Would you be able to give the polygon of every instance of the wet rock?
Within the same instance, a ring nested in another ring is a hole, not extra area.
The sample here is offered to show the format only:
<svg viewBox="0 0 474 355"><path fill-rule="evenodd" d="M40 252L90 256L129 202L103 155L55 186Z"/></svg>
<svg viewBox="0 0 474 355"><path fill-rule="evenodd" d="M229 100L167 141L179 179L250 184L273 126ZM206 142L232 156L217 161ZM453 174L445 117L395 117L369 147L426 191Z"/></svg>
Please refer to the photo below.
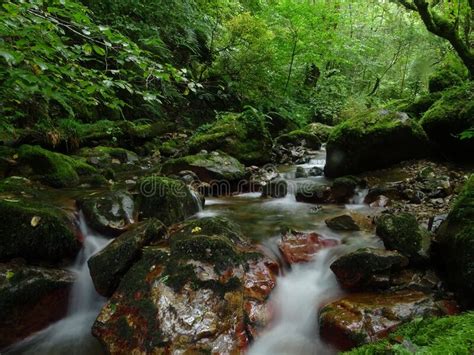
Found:
<svg viewBox="0 0 474 355"><path fill-rule="evenodd" d="M196 183L199 183L200 180L197 174L190 170L183 170L178 173L179 178L187 185L192 185Z"/></svg>
<svg viewBox="0 0 474 355"><path fill-rule="evenodd" d="M380 196L384 196L391 200L401 200L403 199L403 195L396 186L378 186L380 187L376 187L370 188L364 200L365 203L370 204L378 200Z"/></svg>
<svg viewBox="0 0 474 355"><path fill-rule="evenodd" d="M334 230L341 231L356 231L360 230L360 226L356 223L351 215L345 214L346 215L342 215L331 218L325 220L326 225L330 228Z"/></svg>
<svg viewBox="0 0 474 355"><path fill-rule="evenodd" d="M94 285L98 293L106 297L110 297L115 290L123 276L129 269L141 256L141 249L146 245L153 241L157 241L163 238L166 233L166 227L159 221L154 219L150 219L136 225L130 230L124 233L115 239L103 249L88 260L88 264Z"/></svg>
<svg viewBox="0 0 474 355"><path fill-rule="evenodd" d="M75 159L72 157L49 151L38 146L22 145L18 152L20 163L29 166L32 170L35 178L47 185L58 188L63 187L71 187L80 184L80 177L86 175L95 175L99 173L96 169L79 158Z"/></svg>
<svg viewBox="0 0 474 355"><path fill-rule="evenodd" d="M286 180L277 178L264 185L262 189L262 197L282 198L286 196L288 192L288 184Z"/></svg>
<svg viewBox="0 0 474 355"><path fill-rule="evenodd" d="M411 260L409 262L416 263L426 262L429 257L429 253L431 242L431 236L428 231L419 226L415 216L407 213L402 213L397 215L389 214L382 214L376 221L376 232L382 239L386 248L390 250L396 250Z"/></svg>
<svg viewBox="0 0 474 355"><path fill-rule="evenodd" d="M129 227L134 221L135 209L133 197L127 191L112 191L86 197L81 199L78 203L83 212L90 227L105 235L113 236L117 236Z"/></svg>
<svg viewBox="0 0 474 355"><path fill-rule="evenodd" d="M153 217L157 218L167 225L179 222L197 213L202 205L202 201L196 196L190 190L182 181L159 176L149 176L141 179L138 185L139 189L139 193L136 200L140 219Z"/></svg>
<svg viewBox="0 0 474 355"><path fill-rule="evenodd" d="M428 152L428 139L420 125L405 114L383 110L373 110L345 121L337 126L331 134L327 144L327 159L325 169L325 174L330 177L336 177L385 167L400 161L425 156Z"/></svg>
<svg viewBox="0 0 474 355"><path fill-rule="evenodd" d="M69 258L74 256L80 249L80 244L75 235L75 230L72 223L65 212L59 209L40 202L35 202L25 199L5 199L0 201L0 260L4 260L18 257L34 261L56 262L64 258Z"/></svg>
<svg viewBox="0 0 474 355"><path fill-rule="evenodd" d="M375 208L383 208L391 205L391 200L387 197L383 195L379 195L374 201L370 203L370 207Z"/></svg>
<svg viewBox="0 0 474 355"><path fill-rule="evenodd" d="M308 176L312 176L315 177L324 175L324 170L322 168L316 167L311 167L308 172Z"/></svg>
<svg viewBox="0 0 474 355"><path fill-rule="evenodd" d="M296 169L295 176L295 178L306 178L308 177L308 173L306 171L303 167L298 166Z"/></svg>
<svg viewBox="0 0 474 355"><path fill-rule="evenodd" d="M305 182L297 185L295 196L297 201L300 202L313 203L317 204L324 203L329 203L331 200L331 190L330 186L324 185L319 184L321 183L309 182Z"/></svg>
<svg viewBox="0 0 474 355"><path fill-rule="evenodd" d="M278 245L284 259L289 265L301 262L307 262L311 261L316 253L322 249L335 246L340 243L334 239L328 239L314 232L310 233L294 232L289 231L282 236L281 240Z"/></svg>
<svg viewBox="0 0 474 355"><path fill-rule="evenodd" d="M341 350L347 350L353 347L383 338L401 324L409 321L417 317L439 316L447 313L445 305L451 300L435 300L433 295L411 290L404 290L395 292L375 293L359 293L351 294L339 300L326 305L320 312L320 332L322 337Z"/></svg>
<svg viewBox="0 0 474 355"><path fill-rule="evenodd" d="M74 281L73 274L65 270L53 269L9 263L0 265L0 349L20 340L58 320L66 314L68 302L69 291Z"/></svg>
<svg viewBox="0 0 474 355"><path fill-rule="evenodd" d="M358 178L353 176L343 176L345 177L340 177L334 180L331 189L331 199L337 203L345 203L349 201L353 197L355 193L357 188L365 185L365 182Z"/></svg>
<svg viewBox="0 0 474 355"><path fill-rule="evenodd" d="M222 152L213 152L209 153L201 153L180 158L168 160L162 167L162 173L167 175L176 174L183 170L193 171L198 176L201 181L209 183L216 181L225 180L231 183L237 182L244 179L246 175L245 167L236 159Z"/></svg>
<svg viewBox="0 0 474 355"><path fill-rule="evenodd" d="M445 270L447 283L472 305L474 297L474 266L473 262L474 258L474 176L471 176L467 182L448 215L446 220L439 228L436 235L434 247L434 260Z"/></svg>
<svg viewBox="0 0 474 355"><path fill-rule="evenodd" d="M213 217L207 217L189 220L183 223L173 225L170 229L170 233L176 238L185 238L191 235L224 235L228 238L237 243L241 243L245 239L239 225L224 217L218 216Z"/></svg>
<svg viewBox="0 0 474 355"><path fill-rule="evenodd" d="M249 344L248 335L266 325L264 303L275 283L277 264L262 255L253 247L232 235L227 235L228 224L219 229L219 221L197 225L191 224L199 221L189 221L172 230L167 244L165 240L158 246L144 247L142 258L126 273L116 291L102 310L93 326L93 333L102 342L109 353L239 353Z"/></svg>
<svg viewBox="0 0 474 355"><path fill-rule="evenodd" d="M267 165L262 168L255 166L247 167L246 170L247 174L249 177L249 183L250 185L248 191L258 191L262 190L264 186L270 183L271 181L280 177L280 175L278 171L275 167L270 165Z"/></svg>
<svg viewBox="0 0 474 355"><path fill-rule="evenodd" d="M330 266L342 287L347 288L362 288L366 287L387 288L390 284L390 279L392 274L397 271L408 265L408 259L397 252L371 248L362 248L340 257L334 262Z"/></svg>

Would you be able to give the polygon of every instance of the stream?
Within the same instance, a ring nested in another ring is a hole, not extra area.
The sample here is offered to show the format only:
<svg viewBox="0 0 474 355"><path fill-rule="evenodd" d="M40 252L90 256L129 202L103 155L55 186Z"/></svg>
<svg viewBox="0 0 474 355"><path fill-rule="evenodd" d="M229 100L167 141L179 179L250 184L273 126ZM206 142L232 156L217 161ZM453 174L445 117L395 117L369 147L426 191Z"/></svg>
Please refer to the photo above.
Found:
<svg viewBox="0 0 474 355"><path fill-rule="evenodd" d="M337 352L318 338L318 328L317 311L325 303L343 294L329 266L339 255L362 246L378 246L380 242L371 234L364 232L334 232L325 225L325 219L350 211L355 211L368 215L374 211L359 202L363 200L364 191L360 191L360 196L355 196L351 204L343 205L325 205L319 208L312 204L297 202L294 194L297 184L310 181L327 185L328 181L325 177L294 178L297 166L308 168L324 166L325 150L320 150L307 164L278 167L280 174L288 183L288 193L286 197L278 199L262 199L259 193L247 193L234 196L207 198L205 206L195 217L224 216L239 224L245 234L253 241L261 244L271 254L281 259L277 245L282 232L289 229L305 232L316 232L326 237L339 240L341 245L319 251L312 262L294 265L283 270L271 295L270 302L273 312L272 322L254 342L247 354L252 355L289 354L293 355L322 354L332 354ZM77 276L77 280L71 292L68 314L65 318L8 349L5 354L102 354L100 344L91 334L91 327L105 300L95 292L87 264L87 259L107 245L108 240L89 229L81 213L78 221L81 231L85 237L84 246L71 269Z"/></svg>

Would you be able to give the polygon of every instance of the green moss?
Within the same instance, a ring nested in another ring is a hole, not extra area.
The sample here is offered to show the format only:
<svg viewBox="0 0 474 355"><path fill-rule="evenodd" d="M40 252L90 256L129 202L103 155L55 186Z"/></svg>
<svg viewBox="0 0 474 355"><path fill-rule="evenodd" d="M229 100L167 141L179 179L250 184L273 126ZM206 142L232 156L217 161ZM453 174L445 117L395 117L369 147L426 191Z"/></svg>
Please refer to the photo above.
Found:
<svg viewBox="0 0 474 355"><path fill-rule="evenodd" d="M468 301L468 303L473 303L474 295L474 175L472 175L467 182L447 218L438 231L436 238L436 249L437 259L442 265L446 273L448 283L464 296Z"/></svg>
<svg viewBox="0 0 474 355"><path fill-rule="evenodd" d="M449 88L462 84L462 78L456 73L448 68L440 68L433 73L429 78L429 89L430 93L440 92Z"/></svg>
<svg viewBox="0 0 474 355"><path fill-rule="evenodd" d="M474 312L448 317L425 319L417 319L400 327L396 332L390 335L387 339L357 348L344 354L357 355L390 354L410 354L414 353L419 354L435 355L454 354L463 354L470 355L474 350Z"/></svg>
<svg viewBox="0 0 474 355"><path fill-rule="evenodd" d="M212 124L204 126L193 135L189 142L189 147L192 152L197 153L204 149L208 151L221 150L248 165L257 164L263 164L269 162L271 158L271 150L272 144L271 137L265 125L264 119L260 115L249 112L245 112L240 114L229 113L221 115L219 119Z"/></svg>
<svg viewBox="0 0 474 355"><path fill-rule="evenodd" d="M193 231L199 230L198 234L205 235L222 235L235 242L243 241L243 235L239 225L224 217L216 216L218 217L208 217L190 220L185 223L175 232L170 237L174 239L182 239L194 234Z"/></svg>
<svg viewBox="0 0 474 355"><path fill-rule="evenodd" d="M288 144L293 145L301 145L303 144L312 149L319 149L321 146L321 142L319 138L316 134L303 130L296 130L286 134L282 135L277 138L276 141L277 144L286 145Z"/></svg>
<svg viewBox="0 0 474 355"><path fill-rule="evenodd" d="M427 136L418 122L409 118L402 113L376 110L372 110L356 116L343 122L334 129L329 138L327 145L327 161L325 169L326 176L335 177L385 167L391 164L407 159L425 156L428 152Z"/></svg>
<svg viewBox="0 0 474 355"><path fill-rule="evenodd" d="M429 110L435 102L441 98L442 94L441 92L436 92L421 96L415 99L415 101L400 105L397 107L397 111L405 112L412 117L417 118L421 118L425 112Z"/></svg>
<svg viewBox="0 0 474 355"><path fill-rule="evenodd" d="M317 122L316 123L312 123L308 125L305 129L305 131L307 131L315 135L319 138L320 142L327 142L331 133L334 127Z"/></svg>
<svg viewBox="0 0 474 355"><path fill-rule="evenodd" d="M474 153L474 139L459 140L459 134L468 129L474 127L474 82L469 82L464 85L452 88L444 92L442 96L422 117L421 124L431 140L435 142L443 153L447 153L458 159L464 159L471 160Z"/></svg>
<svg viewBox="0 0 474 355"><path fill-rule="evenodd" d="M0 259L5 259L19 257L31 260L57 261L65 257L73 256L78 250L80 246L73 233L72 226L64 212L52 207L48 207L38 203L30 202L23 200L15 202L3 200L0 203ZM34 217L36 222L32 222Z"/></svg>
<svg viewBox="0 0 474 355"><path fill-rule="evenodd" d="M73 158L62 154L49 151L38 146L22 145L19 150L19 158L21 162L30 166L42 182L53 187L66 187L78 185L80 175L97 174L97 170L79 158Z"/></svg>
<svg viewBox="0 0 474 355"><path fill-rule="evenodd" d="M377 227L376 232L382 239L386 248L392 250L397 250L403 255L409 258L413 262L421 262L426 260L429 255L429 249L431 241L431 237L428 231L420 227L415 216L408 213L402 213L397 215L385 214L381 216L377 219Z"/></svg>
<svg viewBox="0 0 474 355"><path fill-rule="evenodd" d="M168 160L162 167L162 173L169 175L172 174L176 174L184 170L190 170L196 173L202 181L221 180L236 181L244 178L246 174L245 170L245 166L241 164L238 160L222 152L211 152L213 153L191 155L180 158Z"/></svg>
<svg viewBox="0 0 474 355"><path fill-rule="evenodd" d="M192 195L189 189L182 181L158 176L148 176L140 180L138 185L140 194L138 196L137 200L141 218L155 217L162 221L164 224L169 225L182 221L196 213L199 209L198 203Z"/></svg>

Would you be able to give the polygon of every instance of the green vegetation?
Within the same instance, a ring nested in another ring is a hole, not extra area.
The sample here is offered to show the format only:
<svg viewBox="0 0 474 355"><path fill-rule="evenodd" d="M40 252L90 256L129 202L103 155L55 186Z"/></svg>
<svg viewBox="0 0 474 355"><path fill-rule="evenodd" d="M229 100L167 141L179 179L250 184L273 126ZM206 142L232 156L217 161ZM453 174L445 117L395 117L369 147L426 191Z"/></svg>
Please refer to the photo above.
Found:
<svg viewBox="0 0 474 355"><path fill-rule="evenodd" d="M435 355L448 354L471 354L474 349L474 312L464 314L440 318L424 319L417 319L407 324L403 325L394 333L390 335L388 339L384 340L357 348L344 354L357 355L394 354L431 354Z"/></svg>

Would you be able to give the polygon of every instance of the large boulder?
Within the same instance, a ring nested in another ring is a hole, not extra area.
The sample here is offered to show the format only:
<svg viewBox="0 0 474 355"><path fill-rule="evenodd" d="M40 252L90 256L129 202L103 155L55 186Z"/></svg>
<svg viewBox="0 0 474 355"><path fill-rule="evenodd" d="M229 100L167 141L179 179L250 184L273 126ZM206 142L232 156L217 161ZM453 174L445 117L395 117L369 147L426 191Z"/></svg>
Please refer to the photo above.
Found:
<svg viewBox="0 0 474 355"><path fill-rule="evenodd" d="M74 158L58 153L49 151L38 146L24 145L19 148L18 154L20 163L27 165L32 169L34 175L43 183L53 187L69 187L78 185L80 181L80 176L89 175L94 175L98 174L97 170L79 158Z"/></svg>
<svg viewBox="0 0 474 355"><path fill-rule="evenodd" d="M182 221L198 212L202 206L202 202L182 181L159 176L152 175L141 179L138 184L139 188L139 193L137 197L137 202L140 219L153 217L157 218L167 225Z"/></svg>
<svg viewBox="0 0 474 355"><path fill-rule="evenodd" d="M15 258L19 257L29 260L51 262L59 261L64 258L69 258L74 256L80 248L80 244L75 235L75 231L72 223L67 214L61 210L38 202L34 202L26 199L5 199L0 201L0 260Z"/></svg>
<svg viewBox="0 0 474 355"><path fill-rule="evenodd" d="M94 285L98 293L106 297L110 297L115 290L123 276L136 261L140 258L142 248L152 241L158 241L166 235L166 229L160 221L154 219L150 219L136 225L130 230L124 233L115 239L103 249L88 260L88 264Z"/></svg>
<svg viewBox="0 0 474 355"><path fill-rule="evenodd" d="M189 140L189 147L191 152L197 153L203 150L211 151L220 150L236 158L243 163L247 165L260 165L271 161L271 156L272 142L271 137L265 125L263 117L251 110L239 114L229 113L220 115L219 119L213 123L200 128Z"/></svg>
<svg viewBox="0 0 474 355"><path fill-rule="evenodd" d="M442 267L446 274L446 279L449 284L463 296L469 303L473 303L474 295L474 175L470 177L445 221L438 230L434 245L435 259Z"/></svg>
<svg viewBox="0 0 474 355"><path fill-rule="evenodd" d="M210 153L203 152L195 155L186 156L181 158L173 159L166 161L162 168L162 173L166 175L175 175L182 171L191 171L195 173L202 182L228 181L232 185L244 179L246 176L245 166L241 164L238 160L222 152L215 151Z"/></svg>
<svg viewBox="0 0 474 355"><path fill-rule="evenodd" d="M458 160L471 160L474 153L474 138L464 139L460 139L459 135L466 130L474 127L474 82L469 82L467 84L447 90L443 95L422 117L421 124L431 140L436 143L438 149L441 154L446 155Z"/></svg>
<svg viewBox="0 0 474 355"><path fill-rule="evenodd" d="M330 265L340 284L345 288L383 287L389 287L391 275L408 264L408 259L397 252L389 251L384 249L366 248L362 248L340 257Z"/></svg>
<svg viewBox="0 0 474 355"><path fill-rule="evenodd" d="M431 237L430 233L419 225L415 216L408 213L401 213L396 215L392 214L382 214L376 221L376 234L381 237L386 248L390 250L396 250L408 258L413 263L421 263L428 260L431 243Z"/></svg>
<svg viewBox="0 0 474 355"><path fill-rule="evenodd" d="M223 220L207 221L201 224L197 221L190 221L176 227L176 231L172 231L169 238L154 246L145 247L141 258L125 275L116 291L101 311L93 327L93 333L102 343L109 353L238 353L248 346L250 334L256 334L259 328L265 326L265 303L276 282L277 263L260 254L255 248L235 238L233 233L227 233L230 223L218 226Z"/></svg>
<svg viewBox="0 0 474 355"><path fill-rule="evenodd" d="M375 110L352 118L338 125L330 135L327 145L327 159L325 169L325 174L330 177L336 177L385 167L397 162L404 160L426 156L428 152L428 142L427 137L420 125L403 113Z"/></svg>
<svg viewBox="0 0 474 355"><path fill-rule="evenodd" d="M90 227L105 235L117 236L125 230L130 224L134 223L134 219L135 209L133 197L126 191L111 191L106 193L94 194L82 198L78 203L82 210Z"/></svg>
<svg viewBox="0 0 474 355"><path fill-rule="evenodd" d="M307 131L315 135L319 138L320 142L327 142L328 139L334 127L317 122L308 125L305 129Z"/></svg>
<svg viewBox="0 0 474 355"><path fill-rule="evenodd" d="M441 316L447 313L446 305L450 304L450 300L437 300L430 294L413 290L401 290L394 292L374 293L370 292L350 294L323 307L319 314L320 324L320 332L323 338L342 350L347 350L353 347L377 340L386 336L400 325L419 317Z"/></svg>
<svg viewBox="0 0 474 355"><path fill-rule="evenodd" d="M58 320L66 314L68 303L68 295L74 280L73 274L65 270L53 269L15 264L0 264L0 349L18 341Z"/></svg>

